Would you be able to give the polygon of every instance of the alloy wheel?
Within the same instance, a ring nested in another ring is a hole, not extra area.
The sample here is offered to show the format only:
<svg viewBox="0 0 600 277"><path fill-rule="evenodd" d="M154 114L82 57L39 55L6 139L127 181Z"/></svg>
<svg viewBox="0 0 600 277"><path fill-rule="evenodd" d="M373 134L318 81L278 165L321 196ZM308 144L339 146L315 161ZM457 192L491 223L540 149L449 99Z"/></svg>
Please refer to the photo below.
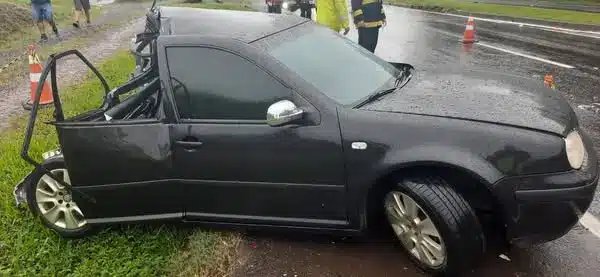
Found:
<svg viewBox="0 0 600 277"><path fill-rule="evenodd" d="M390 191L385 198L385 209L388 220L397 236L403 245L414 258L431 268L436 268L441 266L446 260L446 253L445 246L440 233L428 214L421 208L413 198L401 192L395 191Z"/></svg>
<svg viewBox="0 0 600 277"><path fill-rule="evenodd" d="M50 224L63 229L72 230L81 228L87 224L83 214L76 203L73 200L70 187L65 187L48 175L43 175L38 182L35 189L37 207L39 208L40 213ZM56 176L61 179L66 183L70 185L70 178L67 169L56 169L50 171Z"/></svg>

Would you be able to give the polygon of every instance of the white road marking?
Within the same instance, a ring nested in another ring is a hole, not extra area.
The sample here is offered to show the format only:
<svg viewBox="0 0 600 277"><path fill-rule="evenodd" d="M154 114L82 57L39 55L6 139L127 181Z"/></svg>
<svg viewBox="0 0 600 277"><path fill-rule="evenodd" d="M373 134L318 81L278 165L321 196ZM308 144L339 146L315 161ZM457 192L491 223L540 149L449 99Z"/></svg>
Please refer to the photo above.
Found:
<svg viewBox="0 0 600 277"><path fill-rule="evenodd" d="M486 47L500 51L527 58L543 62L561 67L569 69L573 69L575 67L573 66L553 61L522 53L502 48L484 43L480 42L476 44Z"/></svg>
<svg viewBox="0 0 600 277"><path fill-rule="evenodd" d="M579 222L587 229L593 234L597 237L600 238L600 220L595 217L587 212L580 218Z"/></svg>
<svg viewBox="0 0 600 277"><path fill-rule="evenodd" d="M591 38L600 39L600 32L595 31L591 31L581 30L559 27L537 24L521 22L509 21L494 19L478 17L472 17L478 21L484 21L496 23L509 24L520 26L520 27L525 26L556 32L585 37ZM461 15L448 13L444 13L429 11L423 11L423 12L440 15L450 16L464 18L469 18L470 16Z"/></svg>

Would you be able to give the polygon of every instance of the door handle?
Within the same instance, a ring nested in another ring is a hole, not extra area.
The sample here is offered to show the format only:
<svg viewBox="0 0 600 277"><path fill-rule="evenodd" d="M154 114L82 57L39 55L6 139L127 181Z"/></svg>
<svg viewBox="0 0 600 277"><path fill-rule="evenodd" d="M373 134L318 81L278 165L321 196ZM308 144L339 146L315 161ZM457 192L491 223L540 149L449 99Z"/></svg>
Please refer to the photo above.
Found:
<svg viewBox="0 0 600 277"><path fill-rule="evenodd" d="M175 141L175 145L183 148L188 151L192 151L201 147L203 144L202 142L194 141Z"/></svg>

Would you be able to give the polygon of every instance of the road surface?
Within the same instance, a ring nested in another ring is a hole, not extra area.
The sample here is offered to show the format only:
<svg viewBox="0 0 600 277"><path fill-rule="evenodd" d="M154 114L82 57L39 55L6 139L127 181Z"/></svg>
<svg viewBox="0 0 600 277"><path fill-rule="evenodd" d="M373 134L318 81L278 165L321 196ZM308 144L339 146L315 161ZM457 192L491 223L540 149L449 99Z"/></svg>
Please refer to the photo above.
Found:
<svg viewBox="0 0 600 277"><path fill-rule="evenodd" d="M557 30L527 25L476 20L476 27L478 43L469 48L460 43L467 18L387 6L386 11L389 25L382 30L376 54L387 60L406 62L415 66L417 70L427 71L433 68L456 67L471 69L497 70L510 74L525 76L543 83L544 74L553 74L558 90L564 93L577 112L582 126L593 138L598 151L600 147L600 109L591 104L600 101L600 52L598 48L600 33ZM281 236L267 235L256 236L251 233L246 247L247 261L245 267L239 270L238 276L250 277L289 276L347 277L352 276L426 276L410 263L402 252L397 249L390 233L384 229L364 239L344 239L318 236L313 237L294 235ZM505 249L494 245L481 266L465 277L477 276L502 277L510 276L581 277L600 276L600 238L579 224L566 236L553 242L533 247ZM600 195L596 196L588 215L594 218L600 218ZM357 41L356 29L349 34L350 39ZM510 261L500 258L498 254L506 254Z"/></svg>

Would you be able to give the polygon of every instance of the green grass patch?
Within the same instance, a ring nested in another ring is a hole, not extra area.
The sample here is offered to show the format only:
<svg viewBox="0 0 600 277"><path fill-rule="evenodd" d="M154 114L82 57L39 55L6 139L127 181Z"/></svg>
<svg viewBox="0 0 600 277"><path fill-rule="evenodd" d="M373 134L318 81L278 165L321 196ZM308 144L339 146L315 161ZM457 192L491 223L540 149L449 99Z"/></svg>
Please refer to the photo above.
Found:
<svg viewBox="0 0 600 277"><path fill-rule="evenodd" d="M446 12L467 12L516 17L555 21L559 21L580 24L600 24L600 13L581 12L577 11L518 6L466 2L453 0L386 0L387 3L422 9Z"/></svg>
<svg viewBox="0 0 600 277"><path fill-rule="evenodd" d="M252 11L250 0L224 0L219 3L213 0L205 0L201 2L190 2L183 0L176 0L172 1L168 1L162 5L169 6L183 7L198 8L215 9L230 10L235 10Z"/></svg>
<svg viewBox="0 0 600 277"><path fill-rule="evenodd" d="M223 248L224 243L232 246L236 241L236 235L224 234L163 226L151 226L141 225L109 228L96 235L78 240L65 240L52 231L46 228L27 209L16 209L12 195L13 186L32 170L32 166L23 161L19 156L28 115L23 115L12 118L10 127L0 133L0 276L218 276L198 274L205 272L213 273L230 266L235 248ZM103 90L99 82L90 72L86 77L75 85L61 90L61 99L68 117L95 108L102 102ZM51 126L42 123L52 119L52 108L40 110L30 153L34 158L39 159L44 151L56 148L58 144L55 129ZM107 59L98 67L111 87L125 82L134 66L134 60L128 52L122 51Z"/></svg>
<svg viewBox="0 0 600 277"><path fill-rule="evenodd" d="M4 30L11 30L4 33L0 38L0 50L7 51L21 48L25 50L25 46L33 41L37 41L40 35L31 16L31 5L29 0L0 0L0 26ZM64 28L70 26L72 19L73 0L53 0L52 3L54 19L57 24L59 31ZM97 6L91 6L91 15L93 19L101 13L101 7ZM7 16L14 17L17 15L19 20L5 20L2 14L4 9ZM51 38L53 35L51 28L46 25L46 32Z"/></svg>

